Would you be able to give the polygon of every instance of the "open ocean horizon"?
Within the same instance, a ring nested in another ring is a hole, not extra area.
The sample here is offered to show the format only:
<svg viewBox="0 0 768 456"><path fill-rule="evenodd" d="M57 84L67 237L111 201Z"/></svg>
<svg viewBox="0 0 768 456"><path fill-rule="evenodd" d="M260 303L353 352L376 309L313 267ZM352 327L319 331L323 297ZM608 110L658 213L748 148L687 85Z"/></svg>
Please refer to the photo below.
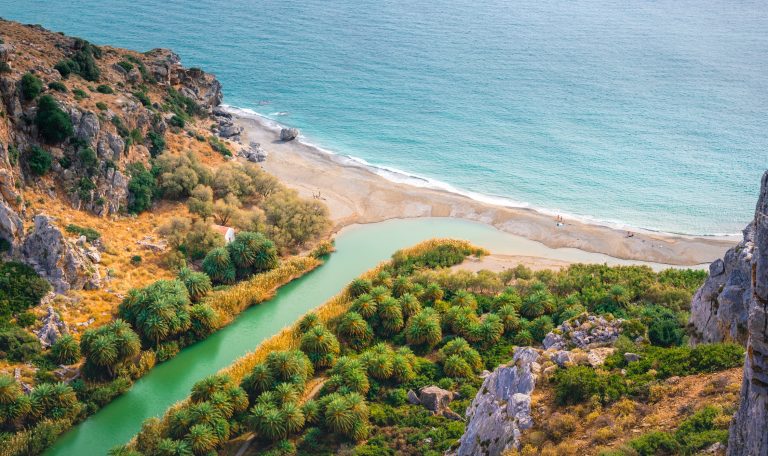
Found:
<svg viewBox="0 0 768 456"><path fill-rule="evenodd" d="M597 222L683 234L718 235L738 233L753 216L761 173L768 167L768 3L757 1L605 1L541 2L442 0L408 2L385 0L223 1L77 0L64 2L0 0L0 17L35 24L101 44L144 51L157 47L171 48L182 57L182 63L216 74L224 86L225 103L302 130L303 141L368 165L384 177L456 191L481 200L563 214Z"/></svg>

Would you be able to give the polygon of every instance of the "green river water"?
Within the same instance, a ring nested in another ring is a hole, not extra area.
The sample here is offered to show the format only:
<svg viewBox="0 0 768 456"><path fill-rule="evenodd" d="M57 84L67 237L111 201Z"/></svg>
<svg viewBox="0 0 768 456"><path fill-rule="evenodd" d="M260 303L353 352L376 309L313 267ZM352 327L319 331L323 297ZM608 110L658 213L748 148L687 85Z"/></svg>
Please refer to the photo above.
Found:
<svg viewBox="0 0 768 456"><path fill-rule="evenodd" d="M184 349L174 358L153 368L150 373L137 381L129 391L62 436L46 455L79 456L104 455L112 447L126 442L137 432L145 419L152 416L161 416L170 405L186 397L195 382L222 369L253 349L264 340L290 324L307 311L320 305L337 293L355 277L391 256L395 251L433 237L448 237L465 239L496 253L551 257L564 260L618 264L639 263L613 259L605 255L585 253L574 249L550 249L538 243L504 233L486 225L455 219L422 218L390 221L375 224L354 226L343 230L336 238L336 252L319 268L281 288L273 299L246 310L231 324L204 340Z"/></svg>

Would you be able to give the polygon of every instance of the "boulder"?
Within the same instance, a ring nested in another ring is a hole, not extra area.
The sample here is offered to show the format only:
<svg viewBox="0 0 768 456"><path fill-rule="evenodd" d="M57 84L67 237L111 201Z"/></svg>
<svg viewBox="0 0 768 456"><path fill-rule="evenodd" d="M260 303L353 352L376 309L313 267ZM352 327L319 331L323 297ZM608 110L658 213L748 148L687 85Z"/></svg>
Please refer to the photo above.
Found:
<svg viewBox="0 0 768 456"><path fill-rule="evenodd" d="M583 314L563 323L545 336L543 343L544 349L551 349L562 350L570 348L577 348L586 349L613 345L621 333L622 319L611 319L601 316Z"/></svg>
<svg viewBox="0 0 768 456"><path fill-rule="evenodd" d="M587 358L589 363L593 368L600 366L604 364L607 357L611 355L615 352L615 348L605 347L601 347L590 350L587 354Z"/></svg>
<svg viewBox="0 0 768 456"><path fill-rule="evenodd" d="M521 432L532 427L533 423L531 415L531 395L535 386L536 376L532 370L532 365L539 359L539 352L531 347L523 347L517 349L511 363L497 368L485 380L466 412L468 422L458 448L453 454L461 456L481 455L497 456L513 448L519 449Z"/></svg>
<svg viewBox="0 0 768 456"><path fill-rule="evenodd" d="M293 140L298 137L299 133L299 130L295 128L282 128L280 134L280 140L283 141L289 141Z"/></svg>
<svg viewBox="0 0 768 456"><path fill-rule="evenodd" d="M437 414L442 414L444 410L449 409L449 403L453 400L454 396L452 392L440 388L436 386L428 386L420 389L419 392L419 400L422 405L429 410Z"/></svg>
<svg viewBox="0 0 768 456"><path fill-rule="evenodd" d="M263 149L259 143L251 142L248 148L245 148L240 151L240 155L248 160L252 162L262 162L266 160L269 154Z"/></svg>
<svg viewBox="0 0 768 456"><path fill-rule="evenodd" d="M37 271L36 272L49 281L57 293L62 293L72 290L100 288L101 280L98 268L82 249L73 242L67 239L55 223L53 219L42 213L34 217L34 229L24 240L21 250L22 259Z"/></svg>
<svg viewBox="0 0 768 456"><path fill-rule="evenodd" d="M560 367L565 367L573 363L573 361L570 351L560 350L550 355L550 360L556 364Z"/></svg>
<svg viewBox="0 0 768 456"><path fill-rule="evenodd" d="M640 360L640 355L635 353L628 352L624 354L624 358L626 362L630 363L632 362L636 362Z"/></svg>
<svg viewBox="0 0 768 456"><path fill-rule="evenodd" d="M220 125L218 135L223 138L229 138L239 136L243 131L243 127L238 126L231 123L225 124Z"/></svg>
<svg viewBox="0 0 768 456"><path fill-rule="evenodd" d="M13 246L18 245L23 235L23 224L21 219L14 209L9 206L5 201L0 201L0 237L8 241Z"/></svg>
<svg viewBox="0 0 768 456"><path fill-rule="evenodd" d="M730 425L727 456L768 455L768 378L768 170L762 177L760 193L752 225L754 232L750 269L751 284L749 291L747 330L747 350L740 396L740 405ZM726 272L728 271L728 261L724 261ZM738 255L739 251L731 254Z"/></svg>
<svg viewBox="0 0 768 456"><path fill-rule="evenodd" d="M13 54L14 48L9 44L0 44L0 62L8 62Z"/></svg>
<svg viewBox="0 0 768 456"><path fill-rule="evenodd" d="M412 390L408 390L407 395L407 399L410 404L416 405L420 405L422 403L421 402L417 394Z"/></svg>

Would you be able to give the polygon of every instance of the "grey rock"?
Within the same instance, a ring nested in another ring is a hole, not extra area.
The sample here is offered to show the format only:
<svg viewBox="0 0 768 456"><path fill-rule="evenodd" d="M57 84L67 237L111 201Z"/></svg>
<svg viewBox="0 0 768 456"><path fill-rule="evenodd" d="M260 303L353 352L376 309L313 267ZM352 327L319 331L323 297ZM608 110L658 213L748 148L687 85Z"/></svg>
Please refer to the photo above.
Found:
<svg viewBox="0 0 768 456"><path fill-rule="evenodd" d="M440 415L444 410L449 408L449 404L453 399L453 393L436 386L428 386L420 389L419 392L419 399L421 404L427 409Z"/></svg>
<svg viewBox="0 0 768 456"><path fill-rule="evenodd" d="M635 362L640 360L640 355L635 353L628 352L624 354L624 358L626 362Z"/></svg>
<svg viewBox="0 0 768 456"><path fill-rule="evenodd" d="M460 456L483 455L496 456L513 448L519 449L521 432L534 426L531 414L531 394L534 390L536 377L532 370L532 365L539 359L539 352L531 347L517 348L512 363L497 368L486 378L466 413L468 420L464 435L460 438L460 444L455 453Z"/></svg>
<svg viewBox="0 0 768 456"><path fill-rule="evenodd" d="M299 130L295 128L282 128L280 134L280 140L283 141L290 141L296 138L299 134Z"/></svg>
<svg viewBox="0 0 768 456"><path fill-rule="evenodd" d="M607 357L611 355L615 352L615 349L610 347L598 347L590 350L587 354L587 359L590 365L594 368L600 366L604 364Z"/></svg>
<svg viewBox="0 0 768 456"><path fill-rule="evenodd" d="M407 394L407 398L408 402L414 405L419 405L422 403L421 402L417 394L412 390L408 390Z"/></svg>
<svg viewBox="0 0 768 456"><path fill-rule="evenodd" d="M751 295L752 262L754 247L755 226L752 222L744 229L742 241L735 247L727 251L723 259L718 259L710 265L710 275L695 294L692 301L689 325L692 329L691 342L695 344L731 341L746 345L748 329L747 327L749 303Z"/></svg>
<svg viewBox="0 0 768 456"><path fill-rule="evenodd" d="M603 316L588 315L584 314L571 320L564 322L545 336L543 343L544 349L551 349L562 350L575 347L586 349L613 345L621 333L622 319L608 319Z"/></svg>
<svg viewBox="0 0 768 456"><path fill-rule="evenodd" d="M219 129L219 136L223 138L229 138L233 137L238 136L243 132L243 127L238 126L233 124L227 125L221 125Z"/></svg>
<svg viewBox="0 0 768 456"><path fill-rule="evenodd" d="M266 160L269 154L263 149L259 143L251 142L248 148L243 149L240 151L240 155L248 160L252 162L262 162Z"/></svg>
<svg viewBox="0 0 768 456"><path fill-rule="evenodd" d="M83 250L74 243L66 239L62 232L48 216L40 214L34 217L34 230L26 237L21 248L22 259L32 267L43 277L50 282L57 293L63 293L70 290L93 289L100 287L101 281L97 266L88 257Z"/></svg>
<svg viewBox="0 0 768 456"><path fill-rule="evenodd" d="M768 170L762 177L760 193L752 225L754 232L751 265L751 285L749 295L747 329L747 347L743 378L740 396L740 405L731 423L727 452L727 456L768 456L768 379ZM728 262L726 259L726 274Z"/></svg>
<svg viewBox="0 0 768 456"><path fill-rule="evenodd" d="M9 44L0 44L0 62L8 62L13 54L14 47Z"/></svg>
<svg viewBox="0 0 768 456"><path fill-rule="evenodd" d="M80 118L78 123L73 122L76 128L76 137L93 146L95 143L101 127L98 117L95 113L89 112L84 112Z"/></svg>
<svg viewBox="0 0 768 456"><path fill-rule="evenodd" d="M0 236L9 242L13 246L18 245L23 235L23 224L21 219L15 210L4 201L0 201Z"/></svg>
<svg viewBox="0 0 768 456"><path fill-rule="evenodd" d="M42 327L35 333L43 347L49 347L55 343L62 335L70 333L67 326L61 319L57 312L49 305L46 316L42 320Z"/></svg>
<svg viewBox="0 0 768 456"><path fill-rule="evenodd" d="M573 362L573 360L570 351L560 350L551 355L550 360L556 364L560 367L565 367Z"/></svg>

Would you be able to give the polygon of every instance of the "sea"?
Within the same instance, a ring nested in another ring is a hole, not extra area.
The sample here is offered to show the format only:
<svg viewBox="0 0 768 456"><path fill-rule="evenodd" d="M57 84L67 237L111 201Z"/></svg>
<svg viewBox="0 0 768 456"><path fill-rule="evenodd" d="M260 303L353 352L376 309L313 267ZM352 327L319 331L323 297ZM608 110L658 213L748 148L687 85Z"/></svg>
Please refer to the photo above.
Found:
<svg viewBox="0 0 768 456"><path fill-rule="evenodd" d="M227 0L74 0L70 1L0 0L0 16L106 44L143 51L158 47L173 48L186 66L197 66L217 75L224 87L225 103L248 114L302 130L301 140L364 164L389 179L446 189L498 204L523 207L618 226L700 235L735 235L752 219L761 175L768 166L768 4L763 0L534 0Z"/></svg>

